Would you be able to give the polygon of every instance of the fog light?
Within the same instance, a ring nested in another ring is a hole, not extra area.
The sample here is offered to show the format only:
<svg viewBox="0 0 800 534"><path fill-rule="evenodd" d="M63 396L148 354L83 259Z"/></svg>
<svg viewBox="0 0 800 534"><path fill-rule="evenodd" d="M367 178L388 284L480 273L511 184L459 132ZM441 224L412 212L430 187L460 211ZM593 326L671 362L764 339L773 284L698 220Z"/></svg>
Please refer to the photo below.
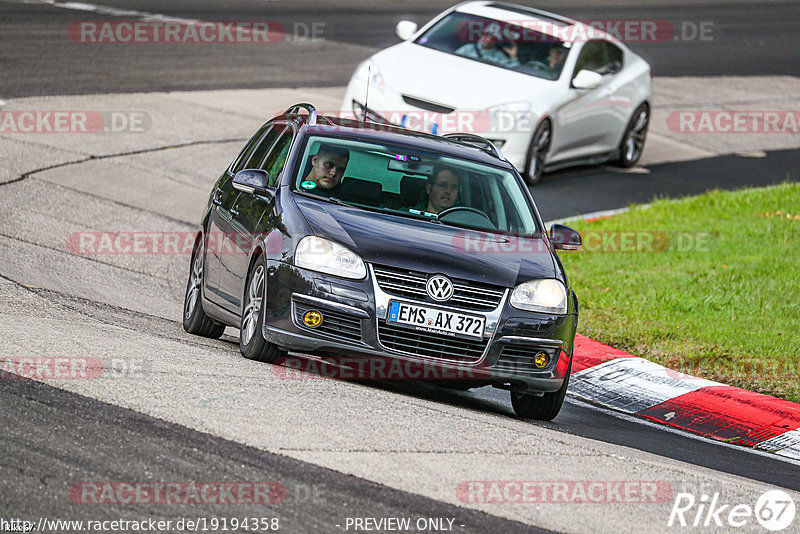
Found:
<svg viewBox="0 0 800 534"><path fill-rule="evenodd" d="M535 356L534 362L536 367L541 369L545 367L549 364L550 360L550 355L545 352L538 352Z"/></svg>
<svg viewBox="0 0 800 534"><path fill-rule="evenodd" d="M318 326L323 322L323 317L320 312L315 310L311 310L304 314L303 319L304 323L309 327L313 328Z"/></svg>

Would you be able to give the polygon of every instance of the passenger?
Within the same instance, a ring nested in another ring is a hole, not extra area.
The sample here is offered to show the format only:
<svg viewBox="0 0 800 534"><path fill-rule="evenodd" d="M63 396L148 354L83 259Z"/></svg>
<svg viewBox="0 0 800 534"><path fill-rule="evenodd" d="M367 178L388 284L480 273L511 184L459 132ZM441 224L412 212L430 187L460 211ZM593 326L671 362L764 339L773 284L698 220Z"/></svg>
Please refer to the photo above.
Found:
<svg viewBox="0 0 800 534"><path fill-rule="evenodd" d="M467 43L458 48L455 53L462 56L487 61L504 67L511 68L518 67L520 64L517 57L518 51L518 44L512 43L510 47L500 48L498 45L501 39L501 33L499 28L495 25L490 25L484 31L480 40L474 43Z"/></svg>
<svg viewBox="0 0 800 534"><path fill-rule="evenodd" d="M566 57L566 49L560 46L554 46L550 48L548 58L548 66L556 72L560 72L563 63Z"/></svg>
<svg viewBox="0 0 800 534"><path fill-rule="evenodd" d="M318 187L327 191L331 191L340 185L349 160L349 149L323 144L320 147L316 155L312 156L311 161L312 166L302 185L303 189L310 189L314 187ZM306 182L313 182L316 186L311 186Z"/></svg>
<svg viewBox="0 0 800 534"><path fill-rule="evenodd" d="M426 190L428 198L427 203L423 202L420 209L428 213L437 214L454 206L458 198L460 180L459 176L455 170L448 167L440 167L429 178L426 186Z"/></svg>

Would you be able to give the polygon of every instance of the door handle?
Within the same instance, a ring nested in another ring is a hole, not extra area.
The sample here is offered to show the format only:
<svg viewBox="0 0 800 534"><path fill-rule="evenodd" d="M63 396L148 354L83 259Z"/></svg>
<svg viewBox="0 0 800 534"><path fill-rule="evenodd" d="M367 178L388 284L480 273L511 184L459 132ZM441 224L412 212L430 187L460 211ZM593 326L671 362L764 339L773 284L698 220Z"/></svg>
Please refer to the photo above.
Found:
<svg viewBox="0 0 800 534"><path fill-rule="evenodd" d="M212 203L217 206L220 206L222 203L221 198L220 200L221 192L218 190L216 190L212 198Z"/></svg>
<svg viewBox="0 0 800 534"><path fill-rule="evenodd" d="M239 215L239 211L235 208L231 208L230 211L231 215L235 217L235 216Z"/></svg>

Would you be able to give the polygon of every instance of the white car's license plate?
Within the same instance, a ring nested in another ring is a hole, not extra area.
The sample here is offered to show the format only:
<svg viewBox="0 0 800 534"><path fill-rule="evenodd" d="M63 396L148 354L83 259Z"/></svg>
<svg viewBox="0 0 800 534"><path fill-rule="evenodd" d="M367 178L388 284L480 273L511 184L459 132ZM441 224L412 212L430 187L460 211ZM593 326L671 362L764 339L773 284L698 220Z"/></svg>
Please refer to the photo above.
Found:
<svg viewBox="0 0 800 534"><path fill-rule="evenodd" d="M480 340L483 336L485 325L485 317L470 315L397 301L391 301L389 308L387 322L408 326L420 331L450 335L454 337L466 337Z"/></svg>

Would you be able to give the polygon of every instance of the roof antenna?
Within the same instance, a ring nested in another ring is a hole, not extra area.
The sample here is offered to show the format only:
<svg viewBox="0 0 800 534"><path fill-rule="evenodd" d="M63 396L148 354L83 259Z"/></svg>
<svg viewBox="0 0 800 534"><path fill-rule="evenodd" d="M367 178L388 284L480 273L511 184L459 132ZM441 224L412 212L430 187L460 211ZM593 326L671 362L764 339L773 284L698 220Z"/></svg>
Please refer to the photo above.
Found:
<svg viewBox="0 0 800 534"><path fill-rule="evenodd" d="M371 77L371 65L368 65L368 76L366 90L364 109L363 108L361 122L365 122L367 118L369 88Z"/></svg>

